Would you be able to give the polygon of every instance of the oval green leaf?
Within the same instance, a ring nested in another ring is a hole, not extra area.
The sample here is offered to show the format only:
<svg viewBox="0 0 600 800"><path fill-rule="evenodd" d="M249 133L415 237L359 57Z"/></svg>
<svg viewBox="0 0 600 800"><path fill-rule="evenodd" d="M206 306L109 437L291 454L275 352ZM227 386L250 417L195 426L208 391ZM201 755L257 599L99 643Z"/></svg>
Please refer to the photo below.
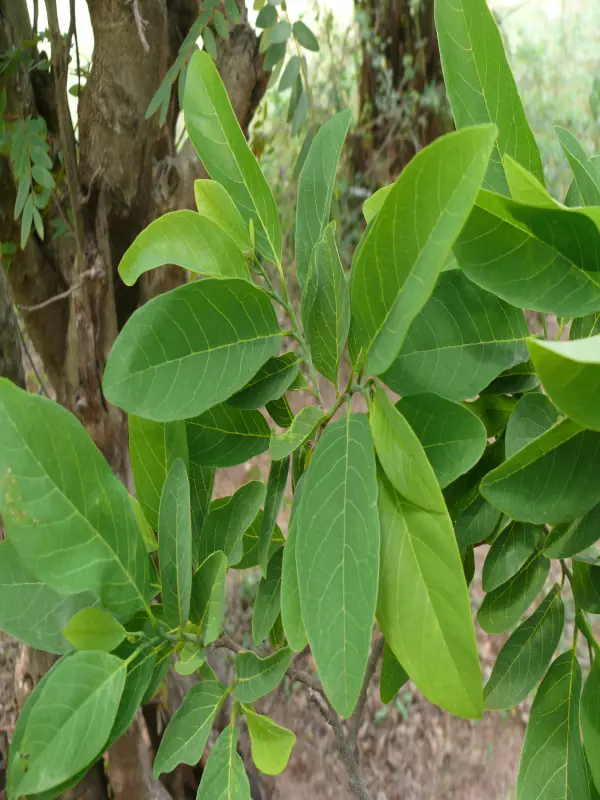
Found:
<svg viewBox="0 0 600 800"><path fill-rule="evenodd" d="M107 399L127 411L158 421L167 421L194 417L223 401L246 384L267 359L275 355L280 347L281 334L275 312L266 293L242 280L205 279L185 285L153 299L136 311L125 325L114 344L106 367L103 386Z"/></svg>
<svg viewBox="0 0 600 800"><path fill-rule="evenodd" d="M508 709L523 701L546 672L560 639L564 625L564 606L560 594L560 586L555 586L531 616L515 630L504 645L498 656L489 680L484 689L484 700L486 709Z"/></svg>
<svg viewBox="0 0 600 800"><path fill-rule="evenodd" d="M544 341L530 338L528 345L531 357L546 392L557 407L566 415L588 429L600 431L600 334L589 338L570 341Z"/></svg>
<svg viewBox="0 0 600 800"><path fill-rule="evenodd" d="M473 284L458 269L442 273L430 298L409 329L398 357L381 379L392 389L402 396L432 392L456 402L474 397L504 370L522 362L528 358L526 343L529 333L522 311L507 305L503 301Z"/></svg>
<svg viewBox="0 0 600 800"><path fill-rule="evenodd" d="M397 406L421 442L430 463L442 488L446 486L473 467L482 456L487 443L486 430L482 422L468 407L453 402L434 394L423 394L401 399Z"/></svg>
<svg viewBox="0 0 600 800"><path fill-rule="evenodd" d="M228 192L221 184L216 181L207 179L199 179L194 181L194 195L198 213L211 221L225 231L243 253L251 251L252 247L248 227Z"/></svg>
<svg viewBox="0 0 600 800"><path fill-rule="evenodd" d="M236 674L235 693L236 699L243 703L249 703L259 699L270 692L278 686L290 665L292 653L290 649L286 647L265 658L261 658L252 652L242 652L237 655L235 663Z"/></svg>
<svg viewBox="0 0 600 800"><path fill-rule="evenodd" d="M16 727L9 760L8 795L15 798L48 791L64 783L90 765L101 752L108 739L114 722L126 679L126 663L115 656L100 652L79 652L62 659L47 678L28 699Z"/></svg>
<svg viewBox="0 0 600 800"><path fill-rule="evenodd" d="M127 631L112 615L98 608L86 608L80 610L70 619L63 632L66 639L78 650L99 651L110 652L116 649L126 636Z"/></svg>
<svg viewBox="0 0 600 800"><path fill-rule="evenodd" d="M221 705L228 693L226 688L219 681L205 680L191 688L170 721L163 735L154 763L154 775L157 780L161 773L170 772L181 763L196 765L200 760L214 720Z"/></svg>
<svg viewBox="0 0 600 800"><path fill-rule="evenodd" d="M527 562L536 551L541 542L543 542L545 532L543 527L517 522L512 522L500 532L494 541L486 557L484 564L482 576L482 587L486 593L496 589L516 574Z"/></svg>
<svg viewBox="0 0 600 800"><path fill-rule="evenodd" d="M188 621L190 604L192 577L192 541L190 489L186 467L182 459L177 459L169 471L161 497L158 535L160 572L162 599L166 622L171 627L182 627Z"/></svg>
<svg viewBox="0 0 600 800"><path fill-rule="evenodd" d="M213 407L199 416L187 421L188 446L191 460L198 466L220 468L235 466L243 463L268 449L271 433L268 423L260 412L255 410L242 410L224 403Z"/></svg>
<svg viewBox="0 0 600 800"><path fill-rule="evenodd" d="M257 248L266 258L279 264L281 260L281 232L277 208L271 191L238 123L226 90L212 58L206 53L195 51L189 63L183 105L186 130L208 174L222 185L232 198L247 225L253 222Z"/></svg>
<svg viewBox="0 0 600 800"><path fill-rule="evenodd" d="M296 737L294 733L287 729L276 724L273 720L266 716L258 714L245 706L244 711L250 736L253 760L257 768L263 773L269 775L278 775L286 768Z"/></svg>
<svg viewBox="0 0 600 800"><path fill-rule="evenodd" d="M547 578L550 566L549 560L542 556L533 558L518 572L502 585L492 591L487 593L477 614L477 619L482 629L489 633L503 633L509 630L518 623L522 615L526 612L542 589Z"/></svg>
<svg viewBox="0 0 600 800"><path fill-rule="evenodd" d="M400 350L410 325L426 303L444 266L450 250L474 203L486 170L496 133L492 125L446 135L421 150L401 173L374 220L367 229L355 253L352 268L350 286L352 314L351 353L355 359L360 350L367 355L366 372L380 374L389 368Z"/></svg>
<svg viewBox="0 0 600 800"><path fill-rule="evenodd" d="M420 442L408 424L383 391L378 389L370 413L371 428L377 454L387 477L381 476L379 483L379 513L381 528L380 573L377 618L386 641L399 662L426 697L446 710L464 717L480 717L482 710L481 673L477 655L468 594L461 560L451 523L440 488Z"/></svg>
<svg viewBox="0 0 600 800"><path fill-rule="evenodd" d="M336 711L346 717L350 716L358 700L370 649L378 583L379 529L376 506L377 496L375 457L367 419L364 415L347 413L346 417L328 426L319 441L303 478L303 491L298 510L296 556L302 615L319 674L326 693Z"/></svg>
<svg viewBox="0 0 600 800"><path fill-rule="evenodd" d="M481 494L491 503L513 519L537 524L569 522L583 515L597 504L600 493L600 473L595 467L600 456L600 436L597 432L586 431L571 420L563 419L549 430L519 450L510 458L485 476L480 485Z"/></svg>
<svg viewBox="0 0 600 800"><path fill-rule="evenodd" d="M167 264L174 264L197 274L250 280L249 269L244 256L236 243L225 230L217 225L214 221L195 212L187 210L169 212L153 222L139 234L125 253L119 265L119 273L124 283L131 287L143 273Z"/></svg>
<svg viewBox="0 0 600 800"><path fill-rule="evenodd" d="M105 609L112 612L123 622L145 607L152 594L150 564L128 492L116 476L79 421L69 412L52 401L23 391L6 379L0 379L0 511L12 544L26 568L58 593L69 594L93 591Z"/></svg>
<svg viewBox="0 0 600 800"><path fill-rule="evenodd" d="M523 396L518 402L507 424L505 442L505 449L507 458L512 457L518 451L550 429L556 423L558 416L556 410L547 396L539 392L533 392Z"/></svg>

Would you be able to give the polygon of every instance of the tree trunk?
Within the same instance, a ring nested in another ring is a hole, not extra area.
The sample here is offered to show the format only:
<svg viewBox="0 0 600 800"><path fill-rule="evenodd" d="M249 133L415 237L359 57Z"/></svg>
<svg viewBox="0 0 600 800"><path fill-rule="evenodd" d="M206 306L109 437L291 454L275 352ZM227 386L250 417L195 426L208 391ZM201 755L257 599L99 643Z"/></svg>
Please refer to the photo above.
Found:
<svg viewBox="0 0 600 800"><path fill-rule="evenodd" d="M434 21L434 0L355 0L355 8L361 32L362 63L359 81L359 129L353 143L353 157L355 169L370 189L392 182L417 151L450 128L451 124L444 93L442 71Z"/></svg>
<svg viewBox="0 0 600 800"><path fill-rule="evenodd" d="M55 190L51 216L73 217L71 235L54 239L47 214L43 242L34 231L25 250L16 252L6 276L0 273L0 373L24 386L19 336L14 310L8 302L7 283L14 303L19 305L26 329L56 398L78 416L119 477L128 481L127 431L125 414L105 402L101 384L104 366L117 333L141 302L184 281L184 271L167 267L151 272L130 289L120 281L117 270L122 255L142 229L167 210L193 206L193 181L203 170L189 143L176 153L175 140L179 107L175 87L165 125L160 127L157 114L146 120L145 112L199 11L198 0L138 0L148 50L143 44L130 0L87 0L95 41L89 77L79 99L76 143L67 105L66 82L69 53L57 22L57 0L46 0L52 43L51 71L18 68L6 79L8 118L45 117L55 167L60 150L63 168L54 171L61 179ZM143 717L139 715L129 732L110 749L108 780L100 761L78 787L64 795L74 800L104 800L109 795L117 800L147 800L171 796L152 776ZM255 32L248 23L244 1L238 0L242 19L226 40L220 40L217 63L241 125L246 131L268 84ZM32 38L32 28L25 0L0 0L0 54ZM20 224L13 219L16 190L7 156L0 155L0 242L18 242ZM17 689L23 701L48 665L41 661L45 655L23 647L16 676ZM44 58L33 48L35 58Z"/></svg>

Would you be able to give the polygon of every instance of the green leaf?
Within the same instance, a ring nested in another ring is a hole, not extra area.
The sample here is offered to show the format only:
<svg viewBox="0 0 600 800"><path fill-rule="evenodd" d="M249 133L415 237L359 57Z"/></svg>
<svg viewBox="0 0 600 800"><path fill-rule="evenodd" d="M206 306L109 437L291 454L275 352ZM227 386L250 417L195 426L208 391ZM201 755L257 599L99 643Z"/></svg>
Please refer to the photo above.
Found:
<svg viewBox="0 0 600 800"><path fill-rule="evenodd" d="M487 593L477 614L477 619L482 629L489 633L503 633L509 630L518 623L522 615L526 612L542 589L546 580L550 565L549 560L542 556L535 556L522 569L493 591Z"/></svg>
<svg viewBox="0 0 600 800"><path fill-rule="evenodd" d="M242 554L240 560L230 566L236 569L241 570L259 566L259 537L262 526L263 512L264 511L260 510L254 520L244 533L242 539ZM276 526L272 536L268 555L269 561L272 556L286 541L279 527Z"/></svg>
<svg viewBox="0 0 600 800"><path fill-rule="evenodd" d="M269 454L273 460L279 460L288 456L310 438L318 426L326 418L326 414L319 406L305 406L293 419L291 426L281 434L272 433L269 449Z"/></svg>
<svg viewBox="0 0 600 800"><path fill-rule="evenodd" d="M179 654L179 659L174 665L174 669L178 674L188 676L192 675L198 671L206 662L206 656L203 648L189 642L184 645Z"/></svg>
<svg viewBox="0 0 600 800"><path fill-rule="evenodd" d="M383 704L387 704L393 700L400 688L409 680L409 676L397 660L387 643L385 643L383 652L380 681L380 699Z"/></svg>
<svg viewBox="0 0 600 800"><path fill-rule="evenodd" d="M258 250L268 259L281 264L281 232L277 209L272 193L238 123L225 88L213 60L207 55L199 51L193 54L189 63L184 100L184 115L187 132L208 174L222 185L232 198L246 222L253 221Z"/></svg>
<svg viewBox="0 0 600 800"><path fill-rule="evenodd" d="M361 349L367 354L366 372L380 374L388 369L398 354L411 324L425 305L431 294L456 238L464 224L475 201L488 163L496 132L491 125L445 135L422 149L401 173L372 223L368 227L355 253L352 268L350 286L352 312L351 353L355 359Z"/></svg>
<svg viewBox="0 0 600 800"><path fill-rule="evenodd" d="M585 557L578 557L573 559L573 578L572 585L573 593L577 606L584 611L596 614L600 614L600 564L596 563L592 563L582 560Z"/></svg>
<svg viewBox="0 0 600 800"><path fill-rule="evenodd" d="M207 26L203 29L202 36L204 48L209 57L214 61L216 61L218 54L216 40L213 32L210 27ZM186 95L184 91L184 104ZM189 83L186 79L186 85ZM186 127L187 129L187 122Z"/></svg>
<svg viewBox="0 0 600 800"><path fill-rule="evenodd" d="M496 589L518 573L529 560L543 542L545 532L543 527L517 522L511 522L500 533L494 541L486 557L484 564L482 576L482 587L486 593Z"/></svg>
<svg viewBox="0 0 600 800"><path fill-rule="evenodd" d="M298 189L298 199L296 213L296 270L300 286L304 287L307 278L313 250L328 224L337 168L344 142L351 121L351 112L347 109L338 113L319 129L314 138L300 174Z"/></svg>
<svg viewBox="0 0 600 800"><path fill-rule="evenodd" d="M26 568L12 544L11 539L7 538L0 542L0 629L23 643L52 653L61 654L72 648L62 634L64 627L77 611L94 605L97 601L95 595L90 592L77 594L62 595L37 578Z"/></svg>
<svg viewBox="0 0 600 800"><path fill-rule="evenodd" d="M28 198L31 186L30 180L28 174L19 180L14 209L14 218L16 221L21 214Z"/></svg>
<svg viewBox="0 0 600 800"><path fill-rule="evenodd" d="M197 416L241 389L263 364L279 350L281 334L275 312L266 294L258 288L242 280L205 279L187 284L151 300L135 312L125 325L114 344L106 367L103 386L108 401L128 411L157 421L167 421Z"/></svg>
<svg viewBox="0 0 600 800"><path fill-rule="evenodd" d="M363 214L367 224L371 223L383 205L388 195L394 187L394 184L390 184L381 188L372 194L363 204Z"/></svg>
<svg viewBox="0 0 600 800"><path fill-rule="evenodd" d="M273 555L268 564L266 577L262 578L259 584L252 620L252 637L254 644L258 646L266 639L275 623L280 612L280 595L283 551L280 547Z"/></svg>
<svg viewBox="0 0 600 800"><path fill-rule="evenodd" d="M313 362L318 371L337 386L339 365L348 334L350 323L350 304L346 279L335 241L335 222L330 222L322 236L314 246L302 298L302 317L304 330Z"/></svg>
<svg viewBox="0 0 600 800"><path fill-rule="evenodd" d="M156 664L153 671L152 676L142 698L140 705L144 705L153 699L162 685L171 666L172 662L173 648L170 643L163 643L159 648L156 655Z"/></svg>
<svg viewBox="0 0 600 800"><path fill-rule="evenodd" d="M219 736L216 743L210 753L204 770L198 792L198 796L205 800L251 800L250 785L245 770L243 761L237 750L238 731L231 723Z"/></svg>
<svg viewBox="0 0 600 800"><path fill-rule="evenodd" d="M579 715L579 705L581 690L581 670L574 651L570 650L556 658L536 693L527 727L517 782L517 800L540 800L544 798L591 800L584 754L580 736Z"/></svg>
<svg viewBox="0 0 600 800"><path fill-rule="evenodd" d="M317 39L308 26L303 21L295 21L293 28L293 34L299 44L304 48L315 53L319 51L319 44Z"/></svg>
<svg viewBox="0 0 600 800"><path fill-rule="evenodd" d="M290 665L292 653L290 649L286 647L265 658L260 658L251 651L242 652L237 655L235 663L236 673L235 694L237 700L243 703L249 703L259 699L270 692L278 686Z"/></svg>
<svg viewBox="0 0 600 800"><path fill-rule="evenodd" d="M286 42L291 34L291 25L285 20L281 20L272 27L270 31L270 40L271 44L281 44Z"/></svg>
<svg viewBox="0 0 600 800"><path fill-rule="evenodd" d="M539 386L539 381L532 364L530 360L507 369L503 372L488 386L480 394L509 394L516 395L531 391L535 389Z"/></svg>
<svg viewBox="0 0 600 800"><path fill-rule="evenodd" d="M525 395L520 399L507 424L505 442L506 458L514 456L517 452L550 429L556 423L558 416L556 410L549 399L539 391Z"/></svg>
<svg viewBox="0 0 600 800"><path fill-rule="evenodd" d="M207 179L196 179L194 183L194 194L197 210L200 216L209 220L214 224L218 226L231 238L242 253L249 253L252 249L248 227L228 192L221 184L216 181Z"/></svg>
<svg viewBox="0 0 600 800"><path fill-rule="evenodd" d="M265 484L259 481L252 481L240 487L231 497L220 498L211 504L210 511L201 534L198 550L198 562L202 562L211 554L218 551L224 552L228 559L228 563L232 565L240 560L242 556L241 542L243 534L257 516L260 507L264 501L266 489Z"/></svg>
<svg viewBox="0 0 600 800"><path fill-rule="evenodd" d="M157 541L152 527L148 521L139 503L136 498L130 495L130 499L138 525L138 528L144 541L146 552L150 554L156 552L158 548Z"/></svg>
<svg viewBox="0 0 600 800"><path fill-rule="evenodd" d="M379 512L381 527L380 575L377 618L387 643L400 663L427 698L453 713L469 717L480 717L482 708L481 673L477 657L468 594L457 544L441 491L420 442L406 421L382 390L378 390L370 414L371 428L378 456L389 481L381 475L379 483Z"/></svg>
<svg viewBox="0 0 600 800"><path fill-rule="evenodd" d="M294 418L290 405L285 395L278 399L268 402L265 407L268 412L276 424L284 428L288 428L292 425Z"/></svg>
<svg viewBox="0 0 600 800"><path fill-rule="evenodd" d="M272 461L268 478L266 496L259 537L259 563L263 576L267 576L267 566L269 558L272 538L280 511L287 483L290 461L288 456L278 461Z"/></svg>
<svg viewBox="0 0 600 800"><path fill-rule="evenodd" d="M230 20L235 25L240 23L240 11L237 4L237 0L225 0L225 7Z"/></svg>
<svg viewBox="0 0 600 800"><path fill-rule="evenodd" d="M546 432L519 450L505 462L485 476L480 485L481 494L491 503L513 519L539 524L569 522L583 515L597 504L600 493L600 473L595 469L600 453L600 434L584 430L571 420L563 419Z"/></svg>
<svg viewBox="0 0 600 800"><path fill-rule="evenodd" d="M273 720L266 716L258 714L248 707L243 708L246 718L251 744L253 761L258 769L266 775L279 775L287 766L292 749L296 740L295 734L289 730L276 724Z"/></svg>
<svg viewBox="0 0 600 800"><path fill-rule="evenodd" d="M469 278L482 287L515 306L574 318L600 309L600 231L598 225L600 214L598 209L568 209L552 199L543 186L508 157L504 163L514 195L518 187L520 202L484 191L479 194L477 203L455 245L454 252L461 268Z"/></svg>
<svg viewBox="0 0 600 800"><path fill-rule="evenodd" d="M263 63L263 68L267 73L275 69L281 61L282 63L286 54L286 43L277 43L270 46L267 51Z"/></svg>
<svg viewBox="0 0 600 800"><path fill-rule="evenodd" d="M209 514L215 476L215 470L197 465L190 458L189 471L192 531L192 554L194 567L200 564L200 542L205 523Z"/></svg>
<svg viewBox="0 0 600 800"><path fill-rule="evenodd" d="M204 643L209 644L217 638L221 632L223 625L223 618L225 603L227 564L227 558L223 552L217 551L208 556L193 575L191 595L190 619L194 624L202 627L202 634Z"/></svg>
<svg viewBox="0 0 600 800"><path fill-rule="evenodd" d="M25 568L55 591L64 594L95 593L104 608L124 621L145 607L152 594L150 582L150 563L127 490L115 475L78 420L69 412L52 401L23 391L6 379L0 379L0 511L10 540Z"/></svg>
<svg viewBox="0 0 600 800"><path fill-rule="evenodd" d="M300 359L293 351L270 359L264 364L243 389L231 397L228 401L229 405L242 409L256 409L261 408L271 401L279 399L291 386L299 374Z"/></svg>
<svg viewBox="0 0 600 800"><path fill-rule="evenodd" d="M518 398L514 397L492 394L483 394L475 400L466 404L466 407L478 416L485 426L488 438L497 438L505 431L508 422L518 402Z"/></svg>
<svg viewBox="0 0 600 800"><path fill-rule="evenodd" d="M474 397L504 370L527 359L527 351L525 341L529 334L522 311L507 305L501 300L470 282L459 270L442 273L430 298L409 329L399 355L381 378L389 387L403 396L429 392L457 401Z"/></svg>
<svg viewBox="0 0 600 800"><path fill-rule="evenodd" d="M205 680L200 683L192 686L170 721L163 735L154 763L154 775L157 780L161 773L170 772L182 762L194 766L200 761L214 720L229 690L217 681Z"/></svg>
<svg viewBox="0 0 600 800"><path fill-rule="evenodd" d="M127 674L125 684L113 726L109 738L109 743L113 743L123 735L129 727L133 720L148 688L153 675L156 664L156 654L151 650L143 650L136 658L128 663Z"/></svg>
<svg viewBox="0 0 600 800"><path fill-rule="evenodd" d="M281 615L283 627L288 644L294 652L300 652L307 645L308 640L302 616L298 578L296 547L298 533L297 528L297 510L301 495L301 488L303 484L299 483L296 489L294 496L287 538L283 552L281 598Z"/></svg>
<svg viewBox="0 0 600 800"><path fill-rule="evenodd" d="M530 354L545 390L555 405L566 415L588 429L600 431L600 334L589 338L570 341L544 341L531 338L528 343Z"/></svg>
<svg viewBox="0 0 600 800"><path fill-rule="evenodd" d="M501 34L486 0L437 0L435 7L435 21L446 88L457 128L491 122L498 127L498 138L485 180L486 187L503 194L509 194L502 162L508 154L543 181L542 161L535 139L528 124L518 90L508 62Z"/></svg>
<svg viewBox="0 0 600 800"><path fill-rule="evenodd" d="M227 232L210 218L189 210L180 210L165 214L153 222L139 234L125 253L119 265L119 274L126 285L132 286L141 274L166 264L174 264L197 274L229 278L238 278L249 281L250 277L247 262L238 245Z"/></svg>
<svg viewBox="0 0 600 800"><path fill-rule="evenodd" d="M34 202L34 198L33 194L29 194L24 206L21 222L21 230L20 245L22 250L24 250L27 244L31 230L33 218Z"/></svg>
<svg viewBox="0 0 600 800"><path fill-rule="evenodd" d="M268 423L259 411L241 410L224 403L215 406L194 419L187 421L188 443L190 454L195 464L199 466L220 468L234 466L245 462L268 449L271 433Z"/></svg>
<svg viewBox="0 0 600 800"><path fill-rule="evenodd" d="M167 473L165 430L165 425L141 418L133 414L128 417L129 435L129 449L134 481L137 498L144 513L154 531L158 530L158 517L160 500Z"/></svg>
<svg viewBox="0 0 600 800"><path fill-rule="evenodd" d="M554 130L573 172L575 183L579 191L580 199L584 202L580 205L591 206L600 206L600 177L596 166L586 154L580 143L571 132L559 126L555 126Z"/></svg>
<svg viewBox="0 0 600 800"><path fill-rule="evenodd" d="M34 165L32 168L32 178L41 186L48 189L52 189L55 187L55 183L51 173L48 169L40 165Z"/></svg>
<svg viewBox="0 0 600 800"><path fill-rule="evenodd" d="M126 663L115 656L100 652L77 652L61 660L45 680L28 699L16 727L9 759L8 796L14 798L48 791L59 786L89 766L101 752L109 737L116 715L126 678Z"/></svg>
<svg viewBox="0 0 600 800"><path fill-rule="evenodd" d="M380 581L377 617L387 642L398 660L426 697L452 713L468 717L477 717L482 714L481 679L463 569L449 519L443 513L432 513L406 501L383 476L380 481L379 504L382 540Z"/></svg>
<svg viewBox="0 0 600 800"><path fill-rule="evenodd" d="M365 415L347 413L346 417L327 426L317 445L303 480L303 492L298 511L296 555L302 615L319 674L326 693L336 711L347 718L357 703L368 659L375 611L378 577L379 527L376 510L377 489L374 449Z"/></svg>
<svg viewBox="0 0 600 800"><path fill-rule="evenodd" d="M169 470L161 498L159 517L159 556L162 598L166 621L170 627L182 627L188 620L189 615L192 578L192 538L189 482L185 465L181 459L177 459Z"/></svg>
<svg viewBox="0 0 600 800"><path fill-rule="evenodd" d="M529 618L517 628L504 645L498 656L489 680L484 689L485 708L490 709L508 709L522 702L546 672L559 641L564 627L564 606L561 598L559 585L555 585L543 601Z"/></svg>
<svg viewBox="0 0 600 800"><path fill-rule="evenodd" d="M570 339L577 339L586 338L600 332L600 314L591 314L586 316L575 319L572 322L570 332Z"/></svg>
<svg viewBox="0 0 600 800"><path fill-rule="evenodd" d="M420 440L441 487L445 487L476 464L483 454L487 443L485 427L475 414L468 407L447 400L435 394L423 394L403 399L396 405Z"/></svg>
<svg viewBox="0 0 600 800"><path fill-rule="evenodd" d="M289 60L283 72L277 89L282 92L293 87L301 71L301 62L299 56L293 55Z"/></svg>
<svg viewBox="0 0 600 800"><path fill-rule="evenodd" d="M557 525L549 533L545 542L544 552L550 558L564 558L571 557L589 548L600 538L598 532L600 528L600 504L594 507L584 516L567 525Z"/></svg>
<svg viewBox="0 0 600 800"><path fill-rule="evenodd" d="M267 4L261 9L256 19L256 26L263 29L272 27L277 22L277 10L273 5Z"/></svg>
<svg viewBox="0 0 600 800"><path fill-rule="evenodd" d="M70 620L63 630L64 637L78 650L99 651L111 652L116 649L126 636L127 631L112 615L98 608L91 607L79 610Z"/></svg>
<svg viewBox="0 0 600 800"><path fill-rule="evenodd" d="M600 663L596 657L585 682L581 699L581 726L585 750L596 788L600 785Z"/></svg>
<svg viewBox="0 0 600 800"><path fill-rule="evenodd" d="M221 12L217 10L214 12L213 19L213 23L216 31L221 38L225 40L229 39L229 29L225 18Z"/></svg>

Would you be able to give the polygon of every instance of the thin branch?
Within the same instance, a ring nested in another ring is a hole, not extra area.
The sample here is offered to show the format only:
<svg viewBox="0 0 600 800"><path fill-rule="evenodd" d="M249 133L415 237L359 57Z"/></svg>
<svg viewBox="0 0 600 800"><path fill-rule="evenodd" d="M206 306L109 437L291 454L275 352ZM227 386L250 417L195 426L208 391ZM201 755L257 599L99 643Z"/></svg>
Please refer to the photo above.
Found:
<svg viewBox="0 0 600 800"><path fill-rule="evenodd" d="M57 294L38 304L30 306L20 305L16 305L20 311L33 312L41 310L58 301L68 298L70 295L79 290L88 282L96 278L103 277L104 273L98 267L94 267L81 273L81 280L77 283L61 293Z"/></svg>
<svg viewBox="0 0 600 800"><path fill-rule="evenodd" d="M60 139L64 158L65 173L69 197L74 220L74 230L77 250L76 271L81 273L84 269L84 228L79 185L76 148L73 128L68 106L67 91L67 62L68 56L60 30L57 11L56 0L46 0L46 5L51 41L52 54L51 61L55 87Z"/></svg>
<svg viewBox="0 0 600 800"><path fill-rule="evenodd" d="M308 689L309 698L317 708L333 732L338 750L347 770L350 788L357 800L370 800L369 793L360 774L356 749L345 736L341 718L328 701L320 681L309 674L299 670L292 666L286 672L290 679L304 684ZM382 637L374 644L367 668L367 675L361 691L361 699L365 695L370 681L375 671L377 662L383 643ZM212 643L211 649L225 648L237 653L247 650L243 646L237 643L228 634L224 634ZM365 708L363 699L362 708Z"/></svg>
<svg viewBox="0 0 600 800"><path fill-rule="evenodd" d="M30 352L24 335L19 324L17 328L21 343L29 361L33 372L45 396L50 399L50 395L38 371L35 363Z"/></svg>
<svg viewBox="0 0 600 800"><path fill-rule="evenodd" d="M383 637L379 637L374 644L371 651L358 701L349 723L348 743L356 756L357 742L357 738L364 711L368 696L368 689L377 668L377 665L384 646L384 641Z"/></svg>
<svg viewBox="0 0 600 800"><path fill-rule="evenodd" d="M149 52L150 48L145 35L144 29L147 24L146 20L143 19L139 6L139 0L132 0L133 10L134 17L138 33L139 38L143 47L146 52Z"/></svg>
<svg viewBox="0 0 600 800"><path fill-rule="evenodd" d="M78 37L76 22L75 0L70 0L70 24L68 36L68 52L70 52L71 43L73 39L75 43L76 65L77 72L78 94L78 100L81 92L81 72L80 55Z"/></svg>

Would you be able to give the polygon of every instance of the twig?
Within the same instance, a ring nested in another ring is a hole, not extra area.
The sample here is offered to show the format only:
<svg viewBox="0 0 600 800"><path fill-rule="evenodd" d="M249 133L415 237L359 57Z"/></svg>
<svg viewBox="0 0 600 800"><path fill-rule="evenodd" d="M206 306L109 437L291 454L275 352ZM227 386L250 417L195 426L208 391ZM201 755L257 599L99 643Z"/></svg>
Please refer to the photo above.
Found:
<svg viewBox="0 0 600 800"><path fill-rule="evenodd" d="M374 644L371 651L358 701L349 723L348 744L352 749L356 757L357 747L357 738L368 695L369 686L377 668L378 661L383 649L384 643L383 637L379 637Z"/></svg>
<svg viewBox="0 0 600 800"><path fill-rule="evenodd" d="M81 198L81 204L86 205L90 200L92 191L101 173L104 166L105 154L103 154L101 161L99 165L94 172L90 180L86 194Z"/></svg>
<svg viewBox="0 0 600 800"><path fill-rule="evenodd" d="M33 0L33 30L34 38L37 38L38 25L39 13L39 0Z"/></svg>
<svg viewBox="0 0 600 800"><path fill-rule="evenodd" d="M340 719L336 712L329 705L324 702L314 690L309 689L309 698L317 708L333 732L338 750L347 770L350 788L355 797L359 800L370 800L369 793L360 775L358 761L355 753L346 739Z"/></svg>
<svg viewBox="0 0 600 800"><path fill-rule="evenodd" d="M139 6L139 0L132 0L133 12L139 38L143 47L146 52L149 52L150 48L145 35L144 29L147 24L146 20L143 19Z"/></svg>
<svg viewBox="0 0 600 800"><path fill-rule="evenodd" d="M104 273L98 267L94 267L81 273L81 280L77 283L61 293L57 294L38 304L30 306L20 305L16 307L21 311L32 312L41 310L58 301L65 299L75 292L82 288L89 281L99 277L103 277Z"/></svg>
<svg viewBox="0 0 600 800"><path fill-rule="evenodd" d="M33 372L40 386L42 391L46 397L50 399L49 393L38 371L34 361L29 350L26 340L22 331L19 324L17 328L21 343L29 361Z"/></svg>
<svg viewBox="0 0 600 800"><path fill-rule="evenodd" d="M71 43L73 38L75 42L76 64L77 71L78 93L78 99L81 91L81 78L80 55L76 23L75 0L70 0L70 25L68 35L68 47L70 52Z"/></svg>
<svg viewBox="0 0 600 800"><path fill-rule="evenodd" d="M84 271L84 226L80 198L80 191L78 175L76 147L74 133L68 105L67 92L67 65L68 53L65 55L65 48L58 21L56 0L46 0L46 5L52 48L51 61L54 79L59 126L59 132L64 158L65 174L70 202L74 220L74 229L77 253L76 266L76 271L80 273Z"/></svg>

